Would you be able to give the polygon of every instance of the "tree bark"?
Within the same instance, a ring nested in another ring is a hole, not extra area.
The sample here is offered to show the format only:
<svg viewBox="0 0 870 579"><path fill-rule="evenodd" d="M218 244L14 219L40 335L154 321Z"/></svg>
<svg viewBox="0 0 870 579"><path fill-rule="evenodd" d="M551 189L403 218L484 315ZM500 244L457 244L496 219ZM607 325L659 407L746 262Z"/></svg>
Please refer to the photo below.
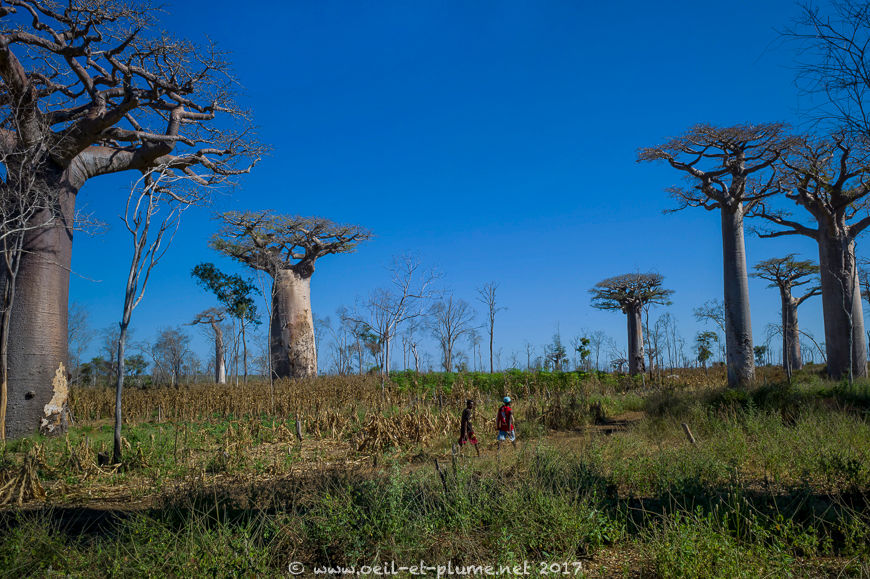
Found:
<svg viewBox="0 0 870 579"><path fill-rule="evenodd" d="M115 421L113 435L113 464L121 464L121 458L122 400L125 373L125 348L130 316L132 312L132 306L127 312L128 304L125 303L124 319L121 323L119 337L117 346L118 364L118 369L116 383L115 411L114 416Z"/></svg>
<svg viewBox="0 0 870 579"><path fill-rule="evenodd" d="M729 387L744 387L753 382L755 369L749 298L743 223L743 203L736 203L732 208L721 207L721 216L723 247L723 265L727 374Z"/></svg>
<svg viewBox="0 0 870 579"><path fill-rule="evenodd" d="M215 382L218 384L226 384L226 368L224 358L224 354L223 333L218 323L213 323L212 327L215 334Z"/></svg>
<svg viewBox="0 0 870 579"><path fill-rule="evenodd" d="M270 347L273 367L276 377L302 378L317 375L317 358L312 314L310 300L310 276L301 276L291 269L283 269L276 273L273 286L272 321L270 331Z"/></svg>
<svg viewBox="0 0 870 579"><path fill-rule="evenodd" d="M47 434L59 434L65 432L68 421L68 386L66 377L68 300L72 242L72 223L74 212L76 189L67 182L65 177L59 177L57 186L61 215L53 225L28 232L16 282L16 292L9 327L7 435L12 438L29 435L39 430ZM46 222L46 215L36 214L34 223Z"/></svg>
<svg viewBox="0 0 870 579"><path fill-rule="evenodd" d="M781 291L782 307L783 351L783 368L787 371L792 371L802 369L802 357L797 312L798 303L788 290Z"/></svg>
<svg viewBox="0 0 870 579"><path fill-rule="evenodd" d="M640 306L627 311L628 343L628 352L629 374L634 375L643 373L645 369L641 314Z"/></svg>
<svg viewBox="0 0 870 579"><path fill-rule="evenodd" d="M839 236L821 221L818 230L819 260L825 333L825 340L828 375L836 380L849 376L850 361L853 377L867 377L867 360L862 305L855 260L855 241L849 236ZM851 326L851 339L849 330Z"/></svg>

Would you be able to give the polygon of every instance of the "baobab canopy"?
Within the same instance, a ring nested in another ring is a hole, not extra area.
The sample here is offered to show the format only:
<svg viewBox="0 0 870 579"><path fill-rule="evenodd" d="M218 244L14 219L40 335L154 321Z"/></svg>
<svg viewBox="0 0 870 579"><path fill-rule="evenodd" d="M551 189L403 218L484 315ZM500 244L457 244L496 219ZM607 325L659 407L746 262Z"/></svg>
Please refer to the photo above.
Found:
<svg viewBox="0 0 870 579"><path fill-rule="evenodd" d="M352 252L359 242L371 239L372 233L361 226L336 224L326 218L277 215L267 211L257 212L228 212L220 215L223 226L212 238L211 247L255 269L265 272L273 278L270 344L272 371L276 377L304 377L317 375L317 356L310 293L310 281L317 260L325 255Z"/></svg>
<svg viewBox="0 0 870 579"><path fill-rule="evenodd" d="M627 315L629 372L633 375L644 371L644 359L641 311L650 304L670 305L669 297L674 291L662 288L663 276L657 273L631 273L615 276L598 282L595 287L589 290L593 294L592 303L593 307L606 310L619 310Z"/></svg>
<svg viewBox="0 0 870 579"><path fill-rule="evenodd" d="M253 138L248 113L234 102L235 81L223 54L211 46L200 46L156 31L157 10L150 3L107 0L63 3L35 0L0 4L0 126L0 144L7 183L35 182L53 197L51 207L34 213L31 223L48 224L27 232L15 268L2 268L0 291L11 304L8 351L8 432L13 437L37 429L61 431L65 424L67 340L67 308L77 194L91 178L130 170L148 174L158 166L201 187L216 187L231 183L236 175L248 172L264 151ZM14 280L14 297L4 291Z"/></svg>

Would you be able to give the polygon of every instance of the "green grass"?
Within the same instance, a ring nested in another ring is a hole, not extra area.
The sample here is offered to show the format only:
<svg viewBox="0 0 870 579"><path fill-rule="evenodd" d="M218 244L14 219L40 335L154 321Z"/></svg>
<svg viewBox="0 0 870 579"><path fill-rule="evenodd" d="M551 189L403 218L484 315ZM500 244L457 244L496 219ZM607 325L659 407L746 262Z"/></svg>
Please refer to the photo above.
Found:
<svg viewBox="0 0 870 579"><path fill-rule="evenodd" d="M458 375L436 378L463 396L480 381L493 392L508 383L515 398L521 439L518 450L485 448L483 459L449 456L454 434L368 456L354 451L355 428L338 440L317 440L308 432L302 446L286 436L296 430L294 421L260 415L228 419L213 414L192 422L139 422L124 429L131 461L120 472L86 475L68 471L70 453L87 437L91 450L110 449L111 426L87 424L73 428L66 439L36 437L10 442L0 454L0 465L12 470L32 444L44 445L45 465L40 472L55 508L0 511L0 575L16 576L280 576L292 560L314 565L364 565L383 561L511 565L528 561L582 561L592 574L598 560L609 560L607 573L631 572L664 577L863 576L870 574L870 389L867 384L829 383L806 371L789 384L773 381L750 391L730 391L690 380L640 389L616 378L596 376ZM142 508L110 515L87 531L70 523L68 492L128 489L132 498L160 497ZM642 419L614 430L594 426L590 407L598 403L607 417L643 412ZM483 417L493 413L498 398L478 389ZM412 410L398 397L383 412L399 417ZM435 418L455 414L456 397L447 399ZM520 388L523 380L539 380L526 396ZM681 423L690 426L697 443L688 442ZM478 437L489 439L488 429L478 422ZM431 395L423 403L439 408Z"/></svg>

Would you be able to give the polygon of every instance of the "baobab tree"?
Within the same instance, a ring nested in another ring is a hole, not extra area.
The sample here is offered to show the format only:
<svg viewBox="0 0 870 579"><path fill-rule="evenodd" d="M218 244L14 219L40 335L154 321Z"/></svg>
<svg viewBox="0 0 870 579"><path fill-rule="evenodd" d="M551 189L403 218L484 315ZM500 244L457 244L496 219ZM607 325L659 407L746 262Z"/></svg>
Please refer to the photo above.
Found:
<svg viewBox="0 0 870 579"><path fill-rule="evenodd" d="M701 124L659 146L639 149L638 161L664 160L672 167L686 174L693 183L691 187L671 187L669 191L680 204L674 212L693 206L720 213L723 248L723 269L728 383L730 387L747 385L754 380L754 361L743 223L745 215L763 199L778 192L778 183L774 164L792 142L785 136L786 126L778 123L719 127Z"/></svg>
<svg viewBox="0 0 870 579"><path fill-rule="evenodd" d="M315 269L315 262L325 255L353 252L358 244L371 238L371 232L357 225L342 225L323 218L277 215L266 212L225 212L220 217L223 223L221 230L212 237L211 247L255 269L262 271L272 277L272 309L270 335L270 352L274 376L297 378L317 375L317 356L310 295L310 281Z"/></svg>
<svg viewBox="0 0 870 579"><path fill-rule="evenodd" d="M644 357L641 313L644 307L649 304L670 305L668 297L673 291L662 288L663 277L656 273L634 273L620 275L603 280L590 290L593 307L605 310L619 310L627 315L628 341L628 361L630 374L635 375L644 372Z"/></svg>
<svg viewBox="0 0 870 579"><path fill-rule="evenodd" d="M248 170L261 154L261 148L250 140L250 125L245 112L233 102L234 81L224 56L212 46L203 47L162 34L151 34L158 8L147 2L130 3L120 0L73 0L63 5L45 0L7 0L0 3L0 147L6 155L36 147L41 156L26 167L6 162L2 171L14 180L37 179L54 197L56 218L48 219L45 211L37 212L30 222L39 226L26 233L9 332L9 409L7 434L17 436L33 432L44 421L57 425L65 405L62 363L67 357L67 307L76 196L90 178L128 170L146 172L159 165L203 181L225 182ZM10 284L6 269L0 270L0 287ZM220 116L220 127L210 124Z"/></svg>
<svg viewBox="0 0 870 579"><path fill-rule="evenodd" d="M38 172L31 164L42 160L39 143L17 151L7 151L0 149L0 165L20 167L20 171L8 171L0 179L0 440L6 439L6 417L8 402L8 361L12 312L16 299L16 284L22 260L26 252L25 243L29 232L40 230L51 225L58 213L55 193L44 186L38 177ZM14 405L22 404L22 400L16 396Z"/></svg>
<svg viewBox="0 0 870 579"><path fill-rule="evenodd" d="M769 287L775 287L779 289L781 300L782 335L783 339L783 366L790 375L791 371L801 369L803 365L802 359L797 312L798 307L808 299L821 293L821 288L818 284L819 266L808 260L797 260L794 253L781 258L773 258L760 262L754 266L753 276L770 282ZM796 297L792 294L794 289L811 283L813 284L802 296Z"/></svg>
<svg viewBox="0 0 870 579"><path fill-rule="evenodd" d="M226 370L224 346L223 331L221 325L227 317L227 313L225 309L221 308L210 308L197 314L190 325L206 325L211 329L211 333L214 338L215 348L215 372L214 379L216 384L226 384Z"/></svg>
<svg viewBox="0 0 870 579"><path fill-rule="evenodd" d="M781 159L781 185L786 199L794 202L809 213L811 226L792 218L786 211L773 207L769 201L755 206L753 213L782 228L758 233L763 238L800 235L812 238L818 243L819 261L828 373L833 378L867 376L867 358L860 287L855 252L856 239L870 224L866 211L870 206L870 173L866 169L870 156L870 150L862 139L852 139L841 133L830 138L802 137L789 154Z"/></svg>

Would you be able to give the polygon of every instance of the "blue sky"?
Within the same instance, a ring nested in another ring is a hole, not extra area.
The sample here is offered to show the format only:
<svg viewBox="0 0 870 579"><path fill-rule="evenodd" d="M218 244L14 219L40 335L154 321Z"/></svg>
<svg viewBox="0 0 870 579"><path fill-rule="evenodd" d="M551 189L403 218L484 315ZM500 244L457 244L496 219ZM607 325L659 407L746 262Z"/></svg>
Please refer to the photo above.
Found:
<svg viewBox="0 0 870 579"><path fill-rule="evenodd" d="M237 2L169 2L163 22L171 32L199 42L209 37L230 53L243 91L238 100L252 110L261 140L274 149L231 196L217 198L211 208L189 210L169 254L154 273L145 298L133 317L137 340L151 340L159 328L185 323L214 302L190 278L191 267L204 260L239 273L245 270L207 248L215 210L267 209L364 225L378 236L354 253L321 259L312 282L313 311L322 317L389 282L387 267L394 255L411 252L444 274L443 286L474 303L475 288L490 280L500 283L499 303L509 309L499 314L495 339L505 361L527 341L542 347L559 327L565 341L582 330L603 329L625 347L625 316L591 309L588 289L601 279L625 272L656 270L675 293L670 310L689 344L700 329L691 309L722 292L719 216L699 209L664 216L671 202L664 190L682 177L663 165L635 163L636 148L657 144L699 122L718 124L783 121L801 125L807 102L794 87L795 48L777 35L799 11L792 1L698 3L508 1L476 2L269 2L241 11ZM131 174L91 180L79 194L78 204L110 224L110 230L97 237L76 237L70 299L85 306L95 329L117 323L131 245L118 219ZM791 252L817 259L812 240L794 237L764 241L747 234L749 264ZM756 343L763 340L765 325L779 317L779 296L758 279L749 281ZM801 307L801 325L821 338L821 306L817 298ZM201 357L207 358L206 339L192 332Z"/></svg>

